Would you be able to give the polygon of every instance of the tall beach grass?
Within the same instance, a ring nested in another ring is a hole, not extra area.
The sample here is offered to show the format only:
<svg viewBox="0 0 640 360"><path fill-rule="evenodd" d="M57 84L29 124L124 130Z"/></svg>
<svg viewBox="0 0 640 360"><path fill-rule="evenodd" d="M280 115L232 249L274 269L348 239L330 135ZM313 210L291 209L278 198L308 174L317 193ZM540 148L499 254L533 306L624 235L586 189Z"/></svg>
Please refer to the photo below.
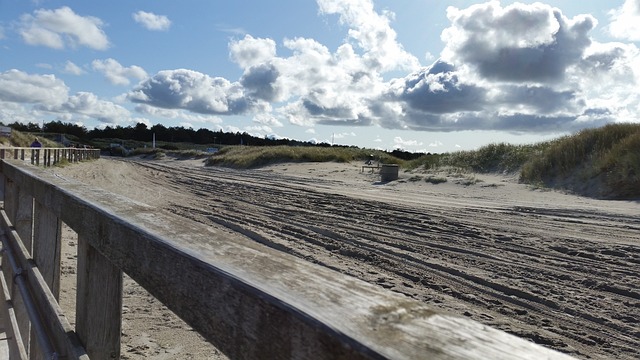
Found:
<svg viewBox="0 0 640 360"><path fill-rule="evenodd" d="M399 164L403 161L396 158L382 151L349 147L310 147L282 146L262 147L240 146L225 146L217 153L206 160L206 165L218 165L239 168L254 168L276 163L289 162L339 162L364 161L372 156L374 160L384 163L392 163Z"/></svg>

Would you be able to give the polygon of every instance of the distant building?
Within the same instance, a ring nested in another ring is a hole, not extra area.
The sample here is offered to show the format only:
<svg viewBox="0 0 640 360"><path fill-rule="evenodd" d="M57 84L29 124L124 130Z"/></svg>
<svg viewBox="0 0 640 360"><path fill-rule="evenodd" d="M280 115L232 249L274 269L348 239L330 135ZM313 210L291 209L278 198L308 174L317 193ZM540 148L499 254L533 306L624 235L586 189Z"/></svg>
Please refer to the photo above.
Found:
<svg viewBox="0 0 640 360"><path fill-rule="evenodd" d="M10 127L0 126L0 136L9 137L11 137L12 131L12 130Z"/></svg>

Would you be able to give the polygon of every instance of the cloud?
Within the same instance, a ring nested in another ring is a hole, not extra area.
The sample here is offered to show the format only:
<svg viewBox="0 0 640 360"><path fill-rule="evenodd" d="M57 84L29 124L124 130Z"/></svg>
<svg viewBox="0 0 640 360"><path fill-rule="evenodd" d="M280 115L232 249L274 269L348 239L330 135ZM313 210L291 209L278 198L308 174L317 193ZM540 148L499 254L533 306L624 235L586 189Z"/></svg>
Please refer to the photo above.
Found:
<svg viewBox="0 0 640 360"><path fill-rule="evenodd" d="M66 47L72 47L83 46L98 50L106 50L109 46L109 41L102 28L104 24L99 18L88 16L82 16L78 15L71 9L65 6L55 10L49 10L41 9L34 11L33 15L25 14L20 17L19 32L23 39L27 44L36 46L40 45L56 49L63 49Z"/></svg>
<svg viewBox="0 0 640 360"><path fill-rule="evenodd" d="M162 109L144 104L138 104L135 109L139 113L156 117L162 117L168 119L177 119L189 121L191 123L213 124L217 125L223 122L221 118L217 116L197 114L190 113L183 110Z"/></svg>
<svg viewBox="0 0 640 360"><path fill-rule="evenodd" d="M354 132L345 132L341 133L336 133L335 136L337 138L353 137L357 137L356 133Z"/></svg>
<svg viewBox="0 0 640 360"><path fill-rule="evenodd" d="M433 65L422 69L402 79L391 82L389 99L405 102L407 106L415 110L433 114L437 114L481 110L486 101L485 96L486 90L476 85L463 83L452 65L441 61L436 61Z"/></svg>
<svg viewBox="0 0 640 360"><path fill-rule="evenodd" d="M94 60L92 63L92 68L97 71L101 72L111 84L125 86L130 84L130 78L142 80L148 77L147 73L141 67L137 66L124 67L117 61L111 58L104 60Z"/></svg>
<svg viewBox="0 0 640 360"><path fill-rule="evenodd" d="M141 83L128 94L128 99L134 102L169 109L182 109L202 114L227 115L246 113L254 107L259 108L267 105L258 101L245 96L243 87L238 83L232 83L223 78L210 76L191 70L179 69L162 71Z"/></svg>
<svg viewBox="0 0 640 360"><path fill-rule="evenodd" d="M266 101L276 101L282 97L282 89L276 84L280 74L279 70L272 64L262 64L260 65L252 66L251 68L247 69L240 80L240 84L246 89L248 95Z"/></svg>
<svg viewBox="0 0 640 360"><path fill-rule="evenodd" d="M147 29L153 31L165 31L169 29L171 25L171 22L167 16L161 15L157 15L150 12L140 11L132 14L133 19Z"/></svg>
<svg viewBox="0 0 640 360"><path fill-rule="evenodd" d="M404 139L399 136L395 136L393 142L394 140L394 148L401 148L412 147L421 146L424 144L423 143L416 140L410 140Z"/></svg>
<svg viewBox="0 0 640 360"><path fill-rule="evenodd" d="M252 66L260 65L265 63L272 59L276 56L276 42L270 39L253 38L251 35L247 35L241 40L232 41L229 46L231 60L238 64L244 69L250 68Z"/></svg>
<svg viewBox="0 0 640 360"><path fill-rule="evenodd" d="M261 124L272 127L283 127L283 124L275 117L270 114L262 113L258 114L256 114L253 119L253 122L260 124Z"/></svg>
<svg viewBox="0 0 640 360"><path fill-rule="evenodd" d="M377 71L386 71L402 69L409 70L415 70L419 65L419 61L411 54L404 50L403 46L397 41L397 35L390 25L391 19L394 15L389 12L382 14L375 12L372 0L355 0L351 1L335 0L316 0L321 14L338 14L341 22L349 27L348 36L360 48L365 52L363 59L367 66Z"/></svg>
<svg viewBox="0 0 640 360"><path fill-rule="evenodd" d="M500 81L545 83L561 81L568 67L580 61L582 53L592 43L587 33L594 28L597 22L591 15L582 15L569 19L563 15L560 10L541 3L529 4L516 3L503 8L497 0L486 3L475 5L463 10L452 7L447 8L447 15L452 24L442 32L442 40L447 44L443 54L443 60L454 64L463 63L478 71L482 77Z"/></svg>
<svg viewBox="0 0 640 360"><path fill-rule="evenodd" d="M263 137L269 135L275 137L278 135L273 134L273 130L269 126L263 125L259 125L255 126L249 126L245 127L245 131L253 136L258 137Z"/></svg>
<svg viewBox="0 0 640 360"><path fill-rule="evenodd" d="M7 124L16 122L24 124L33 123L38 123L39 121L36 114L21 103L7 102L0 100L0 122Z"/></svg>
<svg viewBox="0 0 640 360"><path fill-rule="evenodd" d="M50 105L59 104L63 102L67 99L69 89L62 80L58 79L53 75L36 75L28 74L19 70L13 69L0 73L0 101L37 104L38 103Z"/></svg>
<svg viewBox="0 0 640 360"><path fill-rule="evenodd" d="M640 41L640 0L626 0L621 7L614 9L609 12L610 21L611 21L607 28L608 32L614 37L631 41Z"/></svg>
<svg viewBox="0 0 640 360"><path fill-rule="evenodd" d="M88 118L93 118L101 122L109 124L118 124L131 121L130 112L123 107L112 102L99 99L95 94L87 92L80 92L75 95L71 96L63 103L55 105L42 105L35 107L40 110L53 113L66 114L73 114Z"/></svg>
<svg viewBox="0 0 640 360"><path fill-rule="evenodd" d="M80 67L74 63L70 61L66 61L63 71L65 73L79 76L85 73L85 71Z"/></svg>

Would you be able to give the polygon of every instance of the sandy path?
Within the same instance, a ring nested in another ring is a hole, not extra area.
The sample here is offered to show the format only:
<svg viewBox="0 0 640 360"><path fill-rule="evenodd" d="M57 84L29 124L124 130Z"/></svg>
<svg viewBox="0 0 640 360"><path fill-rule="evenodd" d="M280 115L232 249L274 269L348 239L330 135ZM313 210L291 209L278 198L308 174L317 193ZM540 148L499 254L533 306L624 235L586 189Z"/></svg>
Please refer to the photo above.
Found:
<svg viewBox="0 0 640 360"><path fill-rule="evenodd" d="M376 174L360 173L359 164L281 164L259 170L247 171L203 167L200 161L118 161L103 159L54 171L62 176L75 178L147 203L186 218L238 232L267 245L404 294L444 310L462 315L544 345L583 358L640 358L640 239L640 203L599 201L548 191L534 191L506 177L453 174L445 184L432 185L423 180L424 174L401 174L401 180L381 185ZM135 326L125 332L123 352L132 359L138 354L162 358L155 343L165 342L163 351L187 351L163 340L161 320L150 330ZM132 323L128 318L146 308L135 301L151 301L139 294L125 310L125 325ZM147 340L142 348L127 344L129 333L142 333ZM215 349L204 348L203 352L190 356L196 359L215 355ZM189 338L188 327L171 321L167 328L182 329ZM151 319L171 316L154 310ZM200 348L196 336L189 348Z"/></svg>

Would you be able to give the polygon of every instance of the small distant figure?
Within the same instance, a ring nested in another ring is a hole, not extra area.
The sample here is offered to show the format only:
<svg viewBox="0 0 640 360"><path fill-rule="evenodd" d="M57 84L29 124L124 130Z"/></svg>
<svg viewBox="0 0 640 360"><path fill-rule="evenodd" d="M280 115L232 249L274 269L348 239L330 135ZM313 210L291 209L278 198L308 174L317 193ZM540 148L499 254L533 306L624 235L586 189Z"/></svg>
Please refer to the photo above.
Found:
<svg viewBox="0 0 640 360"><path fill-rule="evenodd" d="M372 154L373 155L369 155L369 157L365 164L368 165L372 165L373 163L374 155Z"/></svg>
<svg viewBox="0 0 640 360"><path fill-rule="evenodd" d="M30 146L36 148L41 148L42 146L42 145L39 141L37 137L36 137L33 142L32 142Z"/></svg>

